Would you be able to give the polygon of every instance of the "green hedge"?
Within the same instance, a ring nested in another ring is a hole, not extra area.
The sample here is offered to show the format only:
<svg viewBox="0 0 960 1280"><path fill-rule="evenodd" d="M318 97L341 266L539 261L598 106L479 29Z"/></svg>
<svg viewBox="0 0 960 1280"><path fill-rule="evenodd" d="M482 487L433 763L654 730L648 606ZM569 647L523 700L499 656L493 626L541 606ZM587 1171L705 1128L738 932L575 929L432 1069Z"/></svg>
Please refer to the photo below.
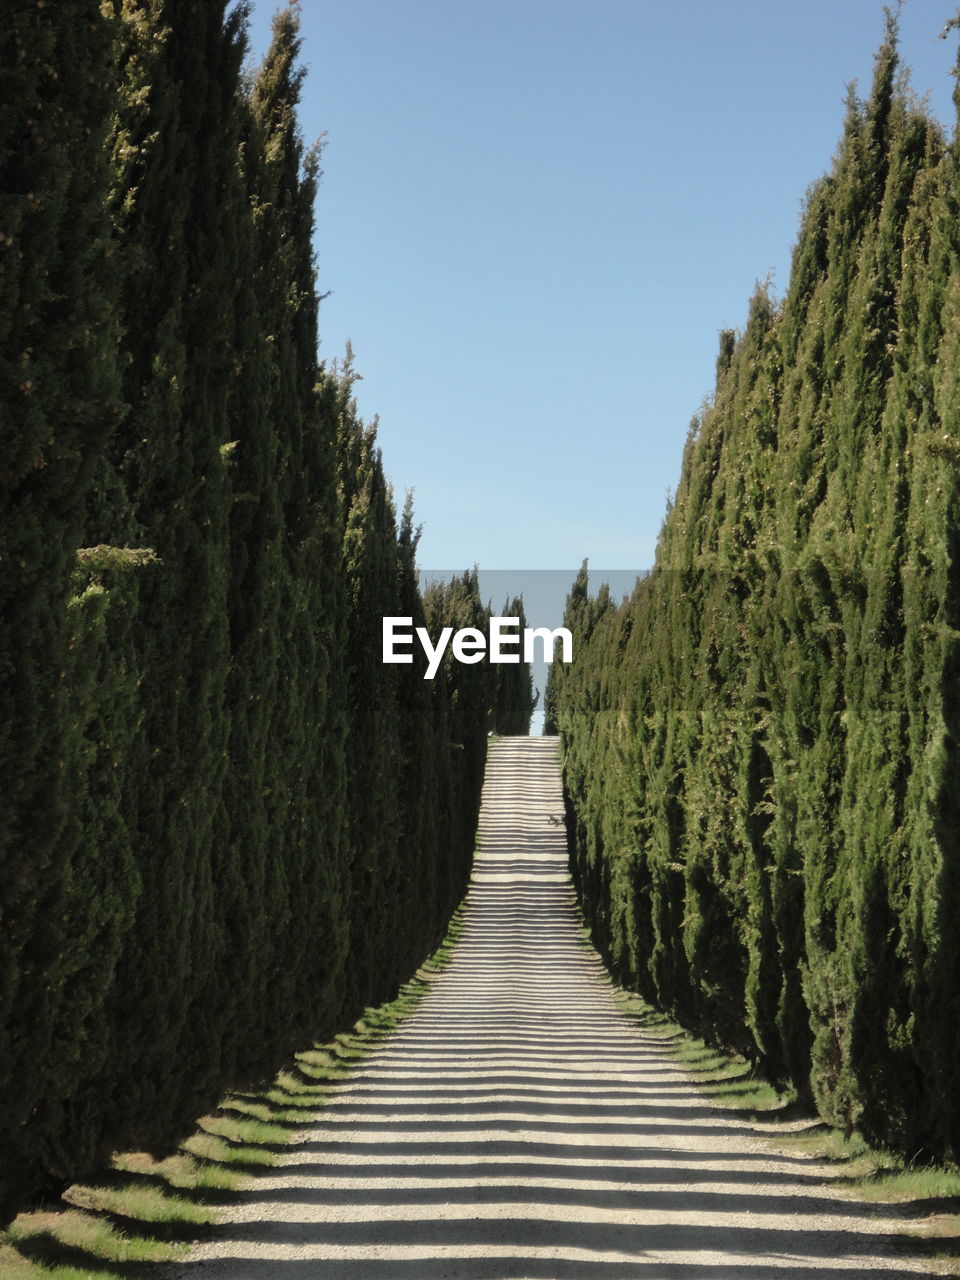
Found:
<svg viewBox="0 0 960 1280"><path fill-rule="evenodd" d="M302 145L296 118L301 77L295 10L280 13L265 62L249 83L240 73L246 47L243 10L177 0L20 6L0 36L0 66L9 90L1 124L0 358L6 447L1 472L0 770L5 796L0 818L0 1213L93 1171L114 1149L168 1149L228 1088L269 1077L294 1050L389 996L440 939L468 876L486 742L496 704L486 663L451 680L423 681L421 668L380 664L380 614L426 615L414 571L416 537L409 505L398 521L375 441L351 398L352 371L317 364L318 303L312 244L318 154Z"/></svg>
<svg viewBox="0 0 960 1280"><path fill-rule="evenodd" d="M602 594L591 600L582 575L567 604L577 657L571 669L552 668L547 712L563 736L576 880L594 936L616 975L716 1042L743 1051L771 1080L792 1086L830 1121L911 1153L960 1156L960 934L960 774L958 770L960 621L960 152L898 80L895 21L890 17L867 101L851 96L834 167L808 191L787 294L779 304L758 288L743 333L722 335L714 398L692 424L677 494L664 523L653 570L619 609Z"/></svg>

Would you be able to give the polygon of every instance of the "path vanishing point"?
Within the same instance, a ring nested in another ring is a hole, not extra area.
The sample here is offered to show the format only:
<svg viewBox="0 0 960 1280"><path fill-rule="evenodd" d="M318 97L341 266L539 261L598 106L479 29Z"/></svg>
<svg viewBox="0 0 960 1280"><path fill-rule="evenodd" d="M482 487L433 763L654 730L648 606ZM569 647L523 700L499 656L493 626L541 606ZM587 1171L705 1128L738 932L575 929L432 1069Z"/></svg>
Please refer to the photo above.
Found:
<svg viewBox="0 0 960 1280"><path fill-rule="evenodd" d="M177 1280L734 1280L820 1280L940 1274L923 1241L908 1236L902 1210L848 1199L830 1184L830 1167L773 1149L762 1128L709 1104L659 1044L618 1008L601 961L581 938L567 866L556 738L509 738L491 741L480 818L480 844L467 901L463 935L450 961L413 1014L340 1086L274 1166L255 1178L208 1240L176 1272Z"/></svg>

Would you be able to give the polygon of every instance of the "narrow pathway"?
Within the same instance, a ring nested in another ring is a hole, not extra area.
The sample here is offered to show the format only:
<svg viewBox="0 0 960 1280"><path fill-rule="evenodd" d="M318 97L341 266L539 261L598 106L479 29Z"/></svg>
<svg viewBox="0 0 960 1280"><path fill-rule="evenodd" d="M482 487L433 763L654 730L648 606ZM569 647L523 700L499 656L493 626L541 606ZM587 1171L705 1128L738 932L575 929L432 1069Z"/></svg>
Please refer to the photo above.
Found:
<svg viewBox="0 0 960 1280"><path fill-rule="evenodd" d="M237 1209L183 1268L184 1280L543 1280L740 1280L822 1280L938 1274L892 1209L843 1199L829 1186L828 1170L800 1157L773 1155L753 1127L705 1102L677 1065L616 1007L600 959L581 941L567 869L556 738L513 738L491 743L481 815L481 845L470 888L464 934L449 965L405 1024L341 1087L276 1167L257 1178Z"/></svg>

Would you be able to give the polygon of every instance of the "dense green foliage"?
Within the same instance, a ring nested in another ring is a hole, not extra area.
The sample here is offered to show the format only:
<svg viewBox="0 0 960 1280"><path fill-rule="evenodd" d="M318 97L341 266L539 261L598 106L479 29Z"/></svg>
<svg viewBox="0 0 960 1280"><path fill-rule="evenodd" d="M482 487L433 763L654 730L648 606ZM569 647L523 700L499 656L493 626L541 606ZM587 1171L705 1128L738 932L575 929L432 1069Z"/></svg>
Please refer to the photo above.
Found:
<svg viewBox="0 0 960 1280"><path fill-rule="evenodd" d="M715 396L691 426L679 487L662 529L654 569L618 609L603 592L591 599L583 573L567 601L567 623L574 631L576 663L552 668L546 711L563 737L575 879L594 938L617 976L716 1042L742 1051L773 1081L791 1085L830 1121L906 1151L960 1157L960 936L957 931L960 860L960 381L960 132L951 143L898 77L895 22L890 18L867 101L851 96L834 167L808 193L787 294L778 304L759 288L742 334L722 334Z"/></svg>
<svg viewBox="0 0 960 1280"><path fill-rule="evenodd" d="M422 667L382 665L380 615L401 613L443 624L466 609L483 616L474 578L457 598L421 600L414 562L417 538L409 505L398 521L373 434L357 417L350 370L319 366L312 238L318 156L303 149L296 118L301 75L295 10L277 16L271 49L256 75L244 76L245 11L180 0L19 4L0 37L5 109L0 118L0 309L4 453L0 481L0 679L2 683L0 853L0 1214L39 1189L60 1187L120 1148L164 1149L228 1088L271 1075L291 1052L390 995L440 939L469 871L487 734L498 716L493 668L486 663L426 682ZM517 686L503 693L516 722Z"/></svg>

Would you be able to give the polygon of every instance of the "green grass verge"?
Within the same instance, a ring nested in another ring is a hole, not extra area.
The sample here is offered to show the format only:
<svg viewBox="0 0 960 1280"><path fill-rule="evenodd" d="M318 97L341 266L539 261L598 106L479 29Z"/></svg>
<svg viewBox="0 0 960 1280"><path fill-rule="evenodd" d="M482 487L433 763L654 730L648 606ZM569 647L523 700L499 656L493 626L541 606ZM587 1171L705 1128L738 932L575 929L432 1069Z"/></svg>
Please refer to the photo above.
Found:
<svg viewBox="0 0 960 1280"><path fill-rule="evenodd" d="M637 994L614 987L617 1004L686 1069L709 1100L765 1124L763 1132L779 1149L840 1166L831 1183L857 1199L902 1204L917 1216L914 1224L905 1218L904 1227L926 1237L949 1237L952 1248L960 1234L960 1167L919 1162L894 1152L871 1147L857 1132L847 1135L800 1108L793 1092L780 1092L757 1075L743 1057L713 1048L649 1005ZM960 1256L944 1253L939 1260L952 1266L951 1274L960 1275Z"/></svg>
<svg viewBox="0 0 960 1280"><path fill-rule="evenodd" d="M20 1214L0 1236L0 1280L157 1280L157 1264L179 1261L254 1171L275 1163L280 1150L324 1103L332 1085L341 1080L413 1011L445 964L462 931L462 906L453 918L444 941L390 1003L367 1009L352 1030L298 1054L264 1089L228 1094L214 1113L203 1118L175 1154L161 1160L142 1153L120 1153L96 1184L71 1186L60 1201L41 1210Z"/></svg>

